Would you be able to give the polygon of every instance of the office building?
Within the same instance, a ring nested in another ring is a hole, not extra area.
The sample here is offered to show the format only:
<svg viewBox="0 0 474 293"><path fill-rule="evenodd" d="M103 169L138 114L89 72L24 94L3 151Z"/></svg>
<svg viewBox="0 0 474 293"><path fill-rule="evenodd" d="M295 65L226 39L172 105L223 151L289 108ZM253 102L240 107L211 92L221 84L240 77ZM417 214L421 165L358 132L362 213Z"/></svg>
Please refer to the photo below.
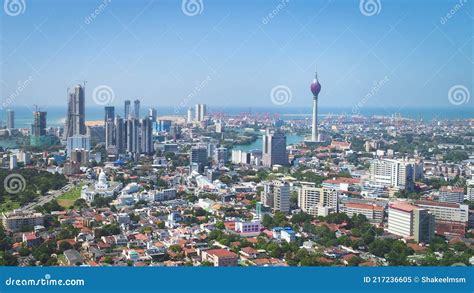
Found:
<svg viewBox="0 0 474 293"><path fill-rule="evenodd" d="M122 153L125 151L126 141L124 120L119 116L117 115L115 118L115 125L114 127L115 131L114 140L116 148L118 153Z"/></svg>
<svg viewBox="0 0 474 293"><path fill-rule="evenodd" d="M190 107L187 111L187 118L186 120L187 124L191 124L193 120L193 115L194 115L192 107L191 109Z"/></svg>
<svg viewBox="0 0 474 293"><path fill-rule="evenodd" d="M462 203L464 200L464 188L462 187L450 186L441 186L440 191L438 199L440 202L457 203Z"/></svg>
<svg viewBox="0 0 474 293"><path fill-rule="evenodd" d="M270 167L277 164L285 166L289 163L288 159L288 155L286 149L286 136L282 133L270 133L267 129L267 133L262 137L263 153L262 155L263 165L267 167Z"/></svg>
<svg viewBox="0 0 474 293"><path fill-rule="evenodd" d="M141 132L140 130L141 138L140 142L141 144L141 153L143 153L149 155L153 153L154 153L153 146L152 125L153 123L151 119L145 118L146 119L142 119L141 126Z"/></svg>
<svg viewBox="0 0 474 293"><path fill-rule="evenodd" d="M199 122L204 121L206 114L207 116L207 112L206 105L204 104L196 104L195 107L195 120Z"/></svg>
<svg viewBox="0 0 474 293"><path fill-rule="evenodd" d="M418 242L428 243L434 237L435 220L435 216L426 209L404 202L396 202L389 205L388 214L388 232L408 239L412 239Z"/></svg>
<svg viewBox="0 0 474 293"><path fill-rule="evenodd" d="M157 110L154 108L149 108L148 111L148 117L152 122L156 122L157 118Z"/></svg>
<svg viewBox="0 0 474 293"><path fill-rule="evenodd" d="M138 119L140 119L140 99L139 101L138 99L134 101L134 111L133 118Z"/></svg>
<svg viewBox="0 0 474 293"><path fill-rule="evenodd" d="M39 111L34 111L33 113L33 117L34 121L32 125L31 134L36 137L45 136L46 134L46 122L47 112Z"/></svg>
<svg viewBox="0 0 474 293"><path fill-rule="evenodd" d="M208 161L208 157L207 148L204 146L195 146L191 148L190 163L190 165L194 165L197 169L200 174L204 171L204 167L206 166Z"/></svg>
<svg viewBox="0 0 474 293"><path fill-rule="evenodd" d="M6 128L9 129L14 129L15 127L15 114L13 110L7 110L6 115L7 113Z"/></svg>
<svg viewBox="0 0 474 293"><path fill-rule="evenodd" d="M273 182L268 182L264 184L264 189L261 196L261 201L263 205L267 206L272 208L274 212L276 211L280 211L285 213L289 213L290 209L290 187L287 182L277 181L271 181Z"/></svg>
<svg viewBox="0 0 474 293"><path fill-rule="evenodd" d="M9 212L2 214L2 221L4 229L10 231L15 232L20 230L24 227L33 227L39 225L44 225L44 218L41 213L21 211L17 211Z"/></svg>
<svg viewBox="0 0 474 293"><path fill-rule="evenodd" d="M134 153L140 153L139 136L139 120L134 118L130 118L125 121L126 135L126 148L127 152Z"/></svg>
<svg viewBox="0 0 474 293"><path fill-rule="evenodd" d="M74 91L69 93L68 108L66 118L64 136L65 138L70 137L74 135L86 135L85 116L85 100L84 87L78 84L74 89Z"/></svg>
<svg viewBox="0 0 474 293"><path fill-rule="evenodd" d="M219 147L214 150L214 154L213 157L214 161L218 162L219 163L226 163L228 160L228 152L227 148L223 147Z"/></svg>
<svg viewBox="0 0 474 293"><path fill-rule="evenodd" d="M115 116L115 107L111 106L106 106L105 109L104 125L105 125L105 143L106 148L111 147L109 146L115 145L114 136L115 138L115 120L114 122Z"/></svg>
<svg viewBox="0 0 474 293"><path fill-rule="evenodd" d="M72 153L77 150L82 150L89 151L91 146L90 137L91 136L83 135L74 135L72 136L67 138L67 149L66 147L67 153L67 157L70 158Z"/></svg>
<svg viewBox="0 0 474 293"><path fill-rule="evenodd" d="M469 219L469 206L466 204L452 203L432 201L425 200L415 201L415 205L419 206L419 207L427 209L435 216L436 222L441 221L454 222L458 222L467 223Z"/></svg>
<svg viewBox="0 0 474 293"><path fill-rule="evenodd" d="M131 118L130 115L131 114L130 110L131 104L130 100L125 100L124 103L124 119L128 119Z"/></svg>

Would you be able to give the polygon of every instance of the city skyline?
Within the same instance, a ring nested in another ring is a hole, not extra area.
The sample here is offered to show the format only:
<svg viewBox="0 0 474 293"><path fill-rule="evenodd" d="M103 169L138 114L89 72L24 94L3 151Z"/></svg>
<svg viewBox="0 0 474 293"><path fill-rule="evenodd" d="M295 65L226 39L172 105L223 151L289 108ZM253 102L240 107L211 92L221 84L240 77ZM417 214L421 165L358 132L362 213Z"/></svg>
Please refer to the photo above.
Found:
<svg viewBox="0 0 474 293"><path fill-rule="evenodd" d="M49 5L48 11L34 3L28 3L23 14L13 17L2 17L2 73L1 91L3 108L35 104L51 106L53 101L66 98L64 92L67 87L73 87L78 80L88 79L85 95L87 107L100 106L105 100L97 100L97 88L109 90L109 103L117 105L128 99L139 97L144 105L178 107L180 115L185 115L188 107L198 103L227 107L246 105L258 107L291 107L310 106L311 101L307 94L307 83L311 81L315 67L320 73L319 78L326 88L319 100L320 107L394 107L400 109L426 106L459 107L459 102L448 95L461 91L461 107L471 107L470 94L472 90L472 60L469 56L472 48L472 29L468 24L472 17L468 11L472 3L455 6L457 1L437 2L427 7L420 1L400 6L382 0L374 13L355 2L353 6L327 1L312 3L301 1L279 1L250 5L221 5L215 1L202 1L201 13L189 17L179 2L138 1L135 6L121 1L73 3L70 10L61 4ZM41 45L37 50L32 50L31 41ZM419 10L423 10L423 19L419 19ZM81 41L88 46L77 46ZM157 14L164 17L150 17Z"/></svg>

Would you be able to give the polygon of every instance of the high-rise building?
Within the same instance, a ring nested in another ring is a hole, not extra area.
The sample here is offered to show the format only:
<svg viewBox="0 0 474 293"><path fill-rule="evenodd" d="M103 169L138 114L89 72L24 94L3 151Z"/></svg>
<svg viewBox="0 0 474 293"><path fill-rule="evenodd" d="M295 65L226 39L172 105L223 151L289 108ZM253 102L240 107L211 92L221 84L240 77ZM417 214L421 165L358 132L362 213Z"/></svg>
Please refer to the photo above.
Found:
<svg viewBox="0 0 474 293"><path fill-rule="evenodd" d="M15 128L15 124L14 111L12 110L7 110L7 118L6 125L7 129L13 129Z"/></svg>
<svg viewBox="0 0 474 293"><path fill-rule="evenodd" d="M263 147L262 154L263 165L269 167L270 167L276 164L285 166L289 164L286 148L286 136L282 133L277 132L275 133L270 133L267 129L267 133L262 137L262 143Z"/></svg>
<svg viewBox="0 0 474 293"><path fill-rule="evenodd" d="M324 188L315 187L315 184L304 184L304 182L298 191L298 205L302 210L304 212L314 216L326 216L330 212L338 212L338 194L337 190L323 187Z"/></svg>
<svg viewBox="0 0 474 293"><path fill-rule="evenodd" d="M148 117L152 122L156 122L157 116L157 110L153 108L149 108L148 111Z"/></svg>
<svg viewBox="0 0 474 293"><path fill-rule="evenodd" d="M204 146L195 146L191 148L190 163L190 165L192 165L196 166L197 170L202 173L204 171L204 167L207 165L208 159L208 155L207 148Z"/></svg>
<svg viewBox="0 0 474 293"><path fill-rule="evenodd" d="M84 86L78 85L74 88L74 92L69 92L68 108L66 118L64 136L66 138L75 135L86 135L85 116L85 101Z"/></svg>
<svg viewBox="0 0 474 293"><path fill-rule="evenodd" d="M228 149L224 147L219 147L214 150L214 152L213 156L215 161L219 163L226 163L228 160Z"/></svg>
<svg viewBox="0 0 474 293"><path fill-rule="evenodd" d="M104 120L105 130L105 142L106 147L109 147L116 144L114 139L115 135L115 125L114 121L115 111L115 107L111 106L106 106L105 109L105 116Z"/></svg>
<svg viewBox="0 0 474 293"><path fill-rule="evenodd" d="M313 95L313 99L312 120L312 130L311 141L315 142L319 141L318 132L318 123L317 119L318 105L318 97L321 90L321 84L319 83L317 73L315 73L315 78L310 88Z"/></svg>
<svg viewBox="0 0 474 293"><path fill-rule="evenodd" d="M413 239L417 242L427 243L433 238L435 225L435 216L426 209L404 202L396 202L389 205L388 216L388 232L406 238Z"/></svg>
<svg viewBox="0 0 474 293"><path fill-rule="evenodd" d="M390 159L375 159L371 161L369 171L369 179L372 184L403 189L412 187L415 180L423 178L422 165L416 162L412 162Z"/></svg>
<svg viewBox="0 0 474 293"><path fill-rule="evenodd" d="M32 136L36 136L37 137L46 135L46 120L47 112L39 111L35 111L34 113L33 111L34 120L31 131L32 131Z"/></svg>
<svg viewBox="0 0 474 293"><path fill-rule="evenodd" d="M84 150L86 152L90 150L91 145L91 141L90 136L86 135L74 135L67 138L67 149L66 147L68 159L69 158L71 158L72 153L79 150L80 151Z"/></svg>
<svg viewBox="0 0 474 293"><path fill-rule="evenodd" d="M261 200L262 204L272 208L274 212L279 211L285 213L289 213L290 209L290 187L287 182L279 181L271 181L273 182L268 182L264 184L264 189L262 193Z"/></svg>
<svg viewBox="0 0 474 293"><path fill-rule="evenodd" d="M141 125L141 132L140 130L141 136L141 153L148 154L152 154L153 152L152 128L152 120L147 118L143 119L142 118Z"/></svg>
<svg viewBox="0 0 474 293"><path fill-rule="evenodd" d="M204 121L205 116L207 115L207 109L205 104L196 104L195 107L195 120L199 122Z"/></svg>
<svg viewBox="0 0 474 293"><path fill-rule="evenodd" d="M126 150L131 153L140 153L139 134L139 120L134 118L130 118L125 121L126 133Z"/></svg>
<svg viewBox="0 0 474 293"><path fill-rule="evenodd" d="M191 108L190 107L187 111L187 121L185 121L189 124L192 123L193 119L193 109Z"/></svg>
<svg viewBox="0 0 474 293"><path fill-rule="evenodd" d="M117 150L118 153L123 153L125 149L126 143L126 131L124 123L124 121L121 117L117 115L115 119L115 143Z"/></svg>
<svg viewBox="0 0 474 293"><path fill-rule="evenodd" d="M129 119L130 117L130 102L131 104L130 100L125 100L124 105L124 119Z"/></svg>
<svg viewBox="0 0 474 293"><path fill-rule="evenodd" d="M140 99L139 101L138 99L134 101L134 113L133 117L136 119L140 119Z"/></svg>

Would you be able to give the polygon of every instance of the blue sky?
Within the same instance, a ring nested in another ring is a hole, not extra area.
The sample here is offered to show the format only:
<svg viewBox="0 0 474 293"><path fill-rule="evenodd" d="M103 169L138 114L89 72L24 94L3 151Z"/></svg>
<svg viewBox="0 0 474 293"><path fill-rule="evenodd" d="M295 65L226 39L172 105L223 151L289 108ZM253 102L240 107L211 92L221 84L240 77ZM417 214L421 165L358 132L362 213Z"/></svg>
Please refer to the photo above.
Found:
<svg viewBox="0 0 474 293"><path fill-rule="evenodd" d="M81 80L87 80L86 105L94 107L93 89L105 84L113 90L113 104L122 106L123 100L141 98L143 106L186 106L198 103L222 106L276 106L271 96L272 88L282 85L291 90L291 99L286 99L283 107L311 105L310 83L317 68L322 86L319 105L331 107L411 107L460 107L449 102L448 93L453 86L464 86L473 96L473 5L471 0L443 1L437 0L415 1L374 0L377 13L371 16L360 5L360 1L297 1L203 0L198 3L201 14L189 16L183 12L182 1L122 0L101 1L25 0L24 12L14 17L1 10L1 99L4 105L12 106L37 104L41 106L66 106L66 89ZM463 107L474 106L474 96L462 103ZM30 81L18 92L18 83ZM97 9L98 15L90 17Z"/></svg>

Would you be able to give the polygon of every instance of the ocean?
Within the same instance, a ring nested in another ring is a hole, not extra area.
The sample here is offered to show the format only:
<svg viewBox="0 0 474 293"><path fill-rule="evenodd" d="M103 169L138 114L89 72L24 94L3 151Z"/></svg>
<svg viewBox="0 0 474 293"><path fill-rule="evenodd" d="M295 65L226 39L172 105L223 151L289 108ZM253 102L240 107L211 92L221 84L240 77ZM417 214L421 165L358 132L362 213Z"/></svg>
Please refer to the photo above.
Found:
<svg viewBox="0 0 474 293"><path fill-rule="evenodd" d="M406 108L402 109L390 108L361 108L358 114L369 117L374 116L387 116L400 115L405 118L418 119L423 119L424 121L437 120L453 120L474 118L474 108L470 107L455 108L454 106L447 108ZM282 120L296 119L307 119L311 118L311 107L230 107L208 106L207 109L208 113L224 113L230 115L238 115L243 113L279 115ZM47 126L52 127L63 126L65 121L66 107L55 106L39 108L39 110L47 112ZM23 106L19 106L10 108L15 112L15 128L29 128L33 121L33 107ZM318 116L323 117L329 115L353 115L353 109L341 107L320 107ZM167 107L153 107L157 110L158 116L168 116L173 115L186 116L186 108L179 109L169 106ZM86 107L86 121L95 121L104 119L104 109L101 107ZM5 126L6 120L6 110L0 110L0 124ZM149 107L141 105L141 112L142 116L146 115ZM115 112L117 114L123 116L123 107L116 107Z"/></svg>

